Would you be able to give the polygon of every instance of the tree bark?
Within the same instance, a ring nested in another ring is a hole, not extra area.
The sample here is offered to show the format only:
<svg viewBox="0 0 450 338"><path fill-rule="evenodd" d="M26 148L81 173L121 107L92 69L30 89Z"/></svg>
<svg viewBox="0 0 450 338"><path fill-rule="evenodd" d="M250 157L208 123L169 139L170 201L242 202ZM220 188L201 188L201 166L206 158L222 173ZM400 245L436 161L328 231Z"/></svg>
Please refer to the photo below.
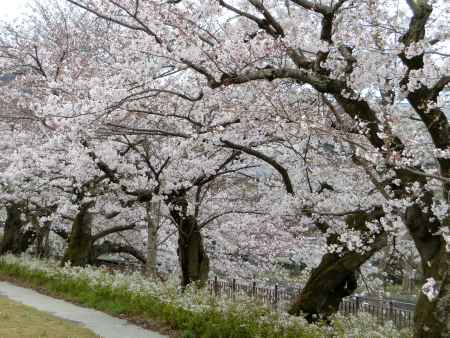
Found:
<svg viewBox="0 0 450 338"><path fill-rule="evenodd" d="M81 207L73 222L71 232L69 238L69 243L61 263L63 266L66 262L70 262L74 266L84 266L92 262L92 216L89 212L90 204L83 204Z"/></svg>
<svg viewBox="0 0 450 338"><path fill-rule="evenodd" d="M147 242L147 253L146 270L146 274L152 277L157 277L157 248L158 232L160 220L160 201L156 202L146 202L147 222L147 235L148 233Z"/></svg>
<svg viewBox="0 0 450 338"><path fill-rule="evenodd" d="M385 232L381 231L376 234L372 234L373 240L367 251L360 253L354 251L344 250L342 254L328 253L324 255L321 262L317 268L313 269L311 275L302 291L297 297L288 312L293 315L299 315L303 314L310 323L320 319L326 319L331 315L337 312L342 299L352 294L357 287L357 271L372 255L386 245L387 237ZM367 221L373 221L379 219L383 214L381 208L377 208L369 214L361 212L347 217L346 222L349 228L362 231L369 235L368 230L365 225ZM328 244L337 244L337 235L328 238Z"/></svg>
<svg viewBox="0 0 450 338"><path fill-rule="evenodd" d="M204 247L199 225L195 216L187 213L188 204L185 192L170 196L171 210L171 215L175 221L178 229L178 254L182 275L182 279L181 283L183 287L195 282L201 286L207 283L209 271L209 259Z"/></svg>
<svg viewBox="0 0 450 338"><path fill-rule="evenodd" d="M41 258L49 256L50 250L49 240L50 226L50 222L46 221L41 227L38 217L34 214L29 214L28 218L33 226L33 230L35 235L34 244L33 254Z"/></svg>
<svg viewBox="0 0 450 338"><path fill-rule="evenodd" d="M35 253L35 255L40 258L47 257L50 255L49 235L50 233L50 225L48 224L44 224L44 226L36 228Z"/></svg>
<svg viewBox="0 0 450 338"><path fill-rule="evenodd" d="M429 260L430 264L426 264L428 267L425 276L426 279L431 278L436 282L437 294L434 299L430 299L421 291L416 306L415 319L415 338L424 338L428 337L445 338L450 338L450 253L445 249L446 243L441 239L441 246L439 251Z"/></svg>
<svg viewBox="0 0 450 338"><path fill-rule="evenodd" d="M89 211L92 205L90 202L81 206L80 209L73 222L71 231L68 237L68 246L60 265L70 262L72 266L85 266L89 264L95 264L99 256L107 254L126 253L134 257L144 264L146 264L146 258L140 252L130 245L117 243L108 240L104 240L99 244L95 244L98 240L103 238L110 234L134 229L135 225L122 226L118 226L107 229L94 235L92 233L92 215ZM63 238L67 238L67 233L62 229L55 229L53 230Z"/></svg>
<svg viewBox="0 0 450 338"><path fill-rule="evenodd" d="M203 245L203 241L197 221L194 216L188 216L183 218L179 226L180 227L178 245L180 263L182 271L182 286L184 287L193 282L203 285L207 282L209 270L209 259Z"/></svg>
<svg viewBox="0 0 450 338"><path fill-rule="evenodd" d="M429 204L432 200L432 193L428 192L424 196L422 201L407 208L405 216L405 222L415 242L421 258L424 282L431 278L436 282L435 296L430 298L421 291L416 305L415 320L415 338L421 338L429 337L438 338L446 338L450 337L450 252L445 241L442 236L437 233L441 225L435 218L431 218L432 214L429 210L421 207L422 203Z"/></svg>
<svg viewBox="0 0 450 338"><path fill-rule="evenodd" d="M18 204L13 203L6 207L7 215L7 219L6 219L3 237L0 247L0 254L2 255L8 252L15 254L19 254L25 252L31 244L35 236L34 232L30 229L24 229L25 223L21 220L22 210Z"/></svg>

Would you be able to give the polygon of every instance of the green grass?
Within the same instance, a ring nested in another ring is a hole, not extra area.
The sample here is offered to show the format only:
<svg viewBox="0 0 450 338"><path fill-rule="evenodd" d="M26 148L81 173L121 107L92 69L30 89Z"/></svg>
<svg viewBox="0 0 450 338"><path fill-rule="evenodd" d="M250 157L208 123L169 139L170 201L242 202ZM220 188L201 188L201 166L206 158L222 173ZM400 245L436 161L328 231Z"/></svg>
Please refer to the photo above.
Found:
<svg viewBox="0 0 450 338"><path fill-rule="evenodd" d="M103 311L116 316L123 315L155 321L180 332L191 332L195 337L210 338L249 338L253 337L270 338L278 337L289 338L320 338L319 334L308 334L300 327L294 327L281 332L270 323L264 324L259 324L256 319L265 313L257 312L243 314L230 312L226 315L213 306L208 310L200 312L192 312L170 304L160 303L157 298L137 296L124 289L101 288L91 288L86 281L80 280L60 279L48 276L42 272L28 271L22 267L8 264L0 263L0 275L11 277L32 287L43 289L51 295L67 299L88 307Z"/></svg>
<svg viewBox="0 0 450 338"><path fill-rule="evenodd" d="M5 298L0 297L0 338L92 338L99 337L89 330L70 322L55 317L44 312L38 311L30 307L15 303Z"/></svg>

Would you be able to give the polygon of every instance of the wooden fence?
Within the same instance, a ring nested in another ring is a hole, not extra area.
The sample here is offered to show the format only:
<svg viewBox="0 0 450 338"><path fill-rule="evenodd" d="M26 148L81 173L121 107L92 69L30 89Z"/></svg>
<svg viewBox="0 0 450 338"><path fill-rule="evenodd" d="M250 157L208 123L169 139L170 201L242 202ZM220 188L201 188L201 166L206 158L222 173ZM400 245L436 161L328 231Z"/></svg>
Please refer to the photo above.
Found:
<svg viewBox="0 0 450 338"><path fill-rule="evenodd" d="M361 312L369 313L382 323L388 321L392 321L397 328L413 327L414 308L415 304L388 299L382 299L358 296L346 297L341 303L339 309L340 313L347 315L351 314L356 315ZM237 283L235 279L229 281L219 280L217 277L208 281L208 287L211 293L217 296L226 296L230 297L245 296L253 297L273 306L279 308L285 308L296 294L301 290L293 287L287 288L281 288L277 285L270 287L259 287L255 281L249 284L245 284Z"/></svg>

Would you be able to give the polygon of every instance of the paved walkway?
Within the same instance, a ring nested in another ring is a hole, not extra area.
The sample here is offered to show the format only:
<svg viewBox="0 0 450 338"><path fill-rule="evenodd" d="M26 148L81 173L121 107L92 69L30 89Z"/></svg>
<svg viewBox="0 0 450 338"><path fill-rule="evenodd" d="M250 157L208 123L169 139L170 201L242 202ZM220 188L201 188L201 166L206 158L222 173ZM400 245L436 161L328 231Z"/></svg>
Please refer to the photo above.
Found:
<svg viewBox="0 0 450 338"><path fill-rule="evenodd" d="M30 306L38 310L46 312L63 319L78 323L88 328L103 338L167 338L169 337L152 332L131 324L124 320L113 317L98 311L77 306L67 302L49 297L32 290L16 286L10 283L4 282L0 282L0 295L9 298L10 300Z"/></svg>

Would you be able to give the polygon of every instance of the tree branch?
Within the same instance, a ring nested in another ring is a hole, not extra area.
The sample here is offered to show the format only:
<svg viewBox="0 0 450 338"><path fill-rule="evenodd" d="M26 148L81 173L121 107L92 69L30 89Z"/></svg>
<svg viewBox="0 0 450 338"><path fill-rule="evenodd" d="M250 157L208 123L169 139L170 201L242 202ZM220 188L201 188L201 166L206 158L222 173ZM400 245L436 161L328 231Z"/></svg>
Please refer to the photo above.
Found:
<svg viewBox="0 0 450 338"><path fill-rule="evenodd" d="M281 175L286 190L289 194L293 195L295 194L293 186L289 175L287 169L286 169L274 159L254 149L241 145L235 144L229 141L221 139L221 141L225 147L241 151L262 160L272 166Z"/></svg>
<svg viewBox="0 0 450 338"><path fill-rule="evenodd" d="M92 14L100 18L117 24L132 30L141 31L153 37L158 44L162 44L162 40L156 34L140 21L137 17L133 17L128 11L125 11L128 15L136 20L140 25L140 26L133 25L125 22L103 14L96 10L75 0L65 0L72 4L83 9ZM113 2L113 4L120 8L124 10L123 7Z"/></svg>
<svg viewBox="0 0 450 338"><path fill-rule="evenodd" d="M146 265L146 259L144 255L136 249L130 245L118 243L114 243L109 241L105 241L98 245L94 246L94 255L96 258L102 255L107 254L122 253L126 253L134 257L142 263Z"/></svg>
<svg viewBox="0 0 450 338"><path fill-rule="evenodd" d="M137 224L135 222L134 224L122 226L117 226L106 229L92 236L92 242L94 242L102 238L114 233L121 232L134 229L135 228Z"/></svg>

